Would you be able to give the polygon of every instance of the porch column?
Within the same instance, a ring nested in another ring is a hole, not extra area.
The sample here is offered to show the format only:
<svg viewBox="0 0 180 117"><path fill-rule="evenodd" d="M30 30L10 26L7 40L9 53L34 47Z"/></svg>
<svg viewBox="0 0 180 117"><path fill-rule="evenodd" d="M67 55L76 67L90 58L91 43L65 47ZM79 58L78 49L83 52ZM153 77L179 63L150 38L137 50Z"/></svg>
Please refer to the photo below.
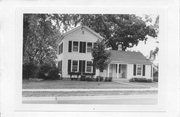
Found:
<svg viewBox="0 0 180 117"><path fill-rule="evenodd" d="M119 64L117 64L117 73L116 74L118 79L119 77Z"/></svg>

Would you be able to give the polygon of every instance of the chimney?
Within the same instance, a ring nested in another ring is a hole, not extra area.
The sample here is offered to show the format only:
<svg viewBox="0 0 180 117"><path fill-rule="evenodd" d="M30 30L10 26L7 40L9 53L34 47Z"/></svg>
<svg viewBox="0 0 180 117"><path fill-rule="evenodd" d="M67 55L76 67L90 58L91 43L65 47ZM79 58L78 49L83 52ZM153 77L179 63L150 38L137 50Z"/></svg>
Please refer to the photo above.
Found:
<svg viewBox="0 0 180 117"><path fill-rule="evenodd" d="M122 45L120 43L118 46L118 50L122 50Z"/></svg>

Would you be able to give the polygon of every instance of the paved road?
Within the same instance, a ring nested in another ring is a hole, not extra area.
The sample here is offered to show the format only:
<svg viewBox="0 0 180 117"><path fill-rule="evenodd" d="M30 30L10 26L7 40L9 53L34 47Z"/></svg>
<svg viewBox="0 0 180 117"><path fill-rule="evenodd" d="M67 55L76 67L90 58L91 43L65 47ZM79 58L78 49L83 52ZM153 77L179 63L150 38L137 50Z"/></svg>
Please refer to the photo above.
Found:
<svg viewBox="0 0 180 117"><path fill-rule="evenodd" d="M117 96L76 96L58 97L23 97L23 103L30 104L117 104L134 105L150 105L157 104L157 95L119 95Z"/></svg>

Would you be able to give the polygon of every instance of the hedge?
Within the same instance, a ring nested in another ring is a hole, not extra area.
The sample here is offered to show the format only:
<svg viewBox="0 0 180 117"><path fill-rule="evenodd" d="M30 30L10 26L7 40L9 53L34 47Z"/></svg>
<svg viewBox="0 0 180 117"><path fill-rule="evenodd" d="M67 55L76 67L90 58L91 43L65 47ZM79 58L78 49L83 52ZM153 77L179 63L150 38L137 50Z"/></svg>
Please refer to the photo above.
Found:
<svg viewBox="0 0 180 117"><path fill-rule="evenodd" d="M128 81L131 82L153 82L153 80L152 79L144 78L132 78Z"/></svg>

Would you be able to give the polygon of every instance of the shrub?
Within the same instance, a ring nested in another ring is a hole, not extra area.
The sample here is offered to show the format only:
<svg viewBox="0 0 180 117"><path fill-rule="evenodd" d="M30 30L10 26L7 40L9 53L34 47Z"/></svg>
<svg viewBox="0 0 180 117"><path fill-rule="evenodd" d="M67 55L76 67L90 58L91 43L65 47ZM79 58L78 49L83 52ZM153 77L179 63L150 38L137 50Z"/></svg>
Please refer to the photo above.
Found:
<svg viewBox="0 0 180 117"><path fill-rule="evenodd" d="M153 77L153 81L158 82L158 77Z"/></svg>
<svg viewBox="0 0 180 117"><path fill-rule="evenodd" d="M135 78L131 78L130 80L129 78L129 82L135 82Z"/></svg>
<svg viewBox="0 0 180 117"><path fill-rule="evenodd" d="M101 76L97 76L96 79L96 81L103 81L103 77Z"/></svg>
<svg viewBox="0 0 180 117"><path fill-rule="evenodd" d="M54 66L52 68L50 64L44 64L40 66L38 74L39 78L41 78L45 80L55 80L60 78L59 71L59 69Z"/></svg>
<svg viewBox="0 0 180 117"><path fill-rule="evenodd" d="M39 78L41 78L47 80L48 78L49 73L51 69L51 66L47 64L44 64L40 66L39 73L38 72Z"/></svg>
<svg viewBox="0 0 180 117"><path fill-rule="evenodd" d="M88 76L84 79L87 81L94 81L94 79L92 77Z"/></svg>
<svg viewBox="0 0 180 117"><path fill-rule="evenodd" d="M101 75L100 80L100 81L104 81L102 80L104 79Z"/></svg>
<svg viewBox="0 0 180 117"><path fill-rule="evenodd" d="M59 79L59 69L55 67L54 67L52 68L51 68L48 75L48 79L50 80L54 80Z"/></svg>
<svg viewBox="0 0 180 117"><path fill-rule="evenodd" d="M86 76L85 75L81 75L80 77L80 81L85 81L86 80Z"/></svg>
<svg viewBox="0 0 180 117"><path fill-rule="evenodd" d="M153 80L151 79L147 79L147 82L153 82Z"/></svg>
<svg viewBox="0 0 180 117"><path fill-rule="evenodd" d="M35 78L37 76L38 66L36 64L32 63L27 63L23 64L23 79Z"/></svg>
<svg viewBox="0 0 180 117"><path fill-rule="evenodd" d="M152 79L142 78L132 78L128 81L131 82L152 82Z"/></svg>
<svg viewBox="0 0 180 117"><path fill-rule="evenodd" d="M105 82L111 82L112 81L112 77L105 77Z"/></svg>

